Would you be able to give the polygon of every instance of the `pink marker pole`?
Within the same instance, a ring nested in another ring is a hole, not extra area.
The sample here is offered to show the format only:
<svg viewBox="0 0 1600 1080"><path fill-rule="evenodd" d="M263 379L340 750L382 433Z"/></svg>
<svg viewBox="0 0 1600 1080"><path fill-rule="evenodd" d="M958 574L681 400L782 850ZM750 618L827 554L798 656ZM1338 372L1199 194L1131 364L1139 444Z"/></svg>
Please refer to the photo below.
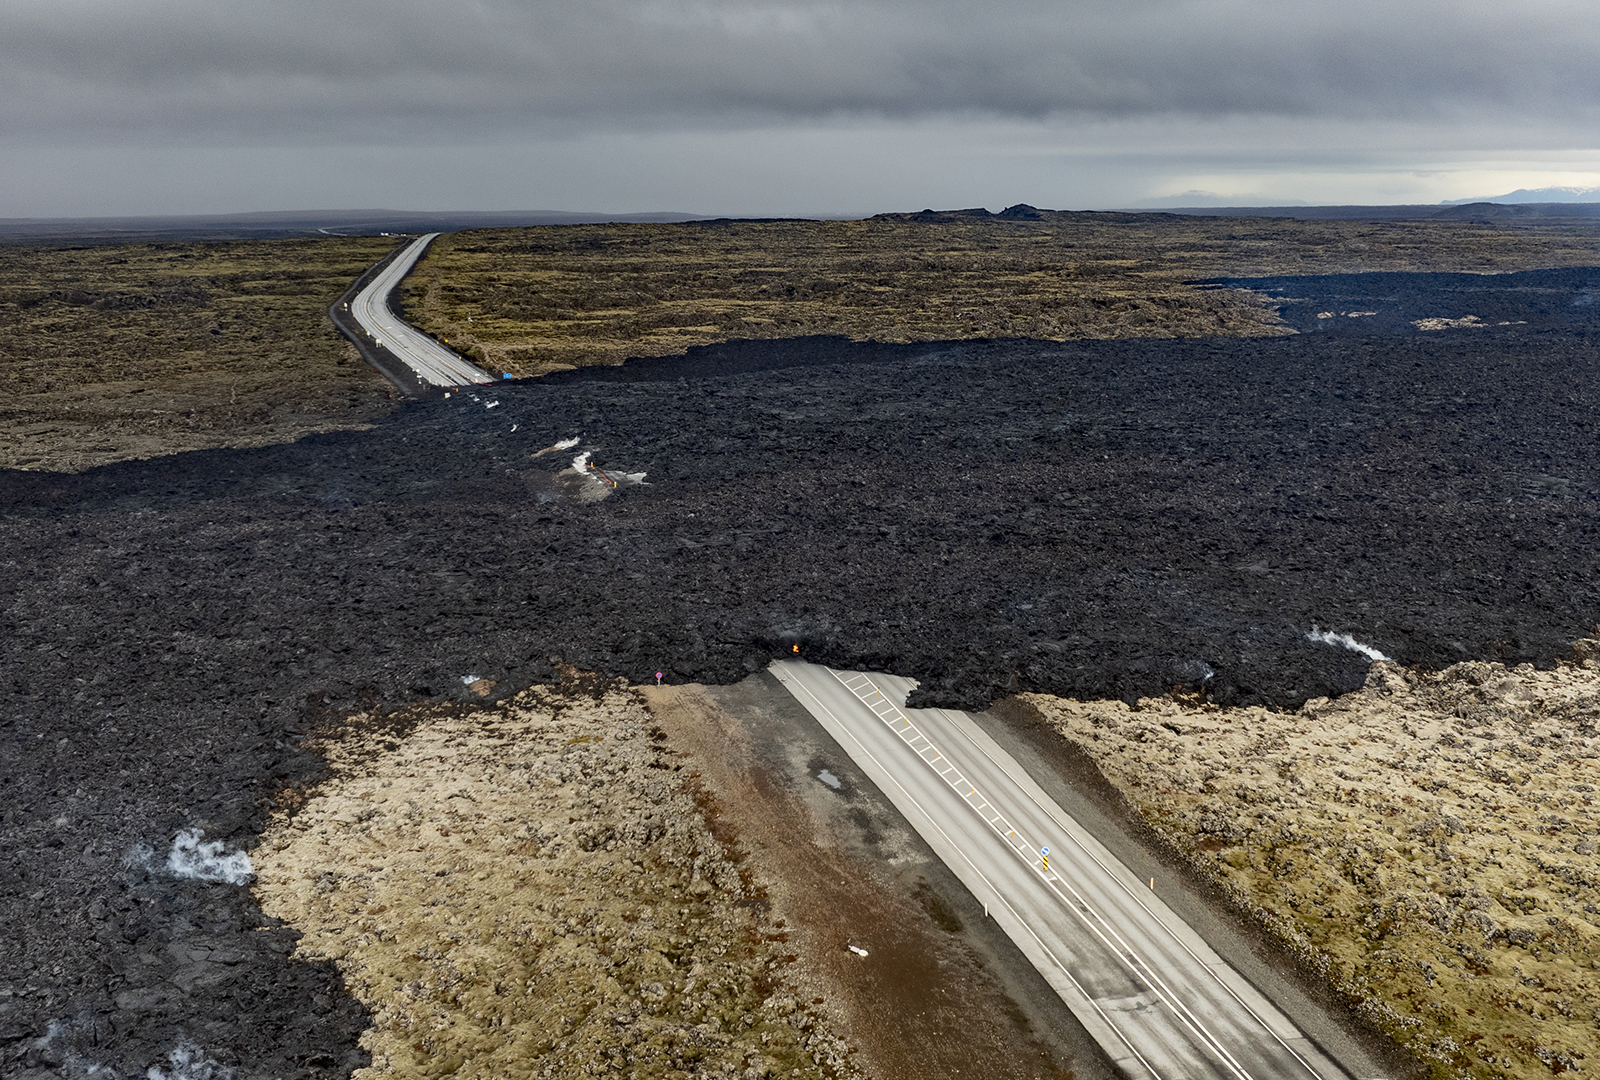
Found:
<svg viewBox="0 0 1600 1080"><path fill-rule="evenodd" d="M664 676L664 672L659 671L655 673L655 678L658 686L660 685L662 680Z"/></svg>

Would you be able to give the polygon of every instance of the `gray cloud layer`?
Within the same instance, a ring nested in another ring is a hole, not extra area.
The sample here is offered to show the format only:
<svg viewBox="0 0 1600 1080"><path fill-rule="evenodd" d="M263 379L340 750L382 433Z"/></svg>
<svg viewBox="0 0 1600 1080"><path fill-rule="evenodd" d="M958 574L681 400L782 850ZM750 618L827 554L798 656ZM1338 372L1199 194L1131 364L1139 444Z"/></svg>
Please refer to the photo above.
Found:
<svg viewBox="0 0 1600 1080"><path fill-rule="evenodd" d="M469 0L452 3L416 0L51 0L0 0L0 135L70 143L92 138L242 142L480 138L494 132L811 121L848 116L903 118L955 115L1032 118L1066 114L1121 119L1164 114L1464 120L1478 113L1492 123L1527 114L1579 126L1600 113L1600 21L1590 0L1343 0L989 0L857 0L850 2L727 0Z"/></svg>

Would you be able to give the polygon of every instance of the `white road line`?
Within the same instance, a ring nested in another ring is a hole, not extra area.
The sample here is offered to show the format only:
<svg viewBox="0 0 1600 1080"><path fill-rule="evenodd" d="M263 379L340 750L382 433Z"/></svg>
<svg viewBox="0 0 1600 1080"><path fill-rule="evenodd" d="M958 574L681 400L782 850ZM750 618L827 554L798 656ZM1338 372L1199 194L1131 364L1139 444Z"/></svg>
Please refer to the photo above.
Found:
<svg viewBox="0 0 1600 1080"><path fill-rule="evenodd" d="M388 306L387 299L390 292L409 271L438 233L432 233L415 240L366 286L350 303L351 314L372 339L403 361L424 381L432 385L453 387L472 383L485 384L495 381L488 374L398 318Z"/></svg>
<svg viewBox="0 0 1600 1080"><path fill-rule="evenodd" d="M1110 1016L1076 979L1067 967L1009 903L1000 891L909 791L893 779L893 775L827 706L801 683L792 682L780 674L779 678L793 691L797 688L811 698L816 707L833 718L837 727L848 735L859 753L874 763L881 772L889 777L904 798L920 812L929 824L953 850L957 851L975 876L984 883L995 898L996 905L1007 911L1019 925L1026 929L1041 951L1045 953L1081 996L1155 1080L1163 1079Z"/></svg>
<svg viewBox="0 0 1600 1080"><path fill-rule="evenodd" d="M1278 1033L1276 1025L1261 1015L1203 958L1147 903L1138 890L1133 889L1069 829L1063 827L1062 832L1080 853L1105 871L1107 878L1115 882L1129 899L1146 913L1162 930L1242 1008L1266 1030L1318 1080L1323 1080L1321 1072ZM1056 809L1039 799L1028 784L1021 783L1004 761L998 759L967 732L962 724L954 723L956 728L975 752L981 755L1012 780L1019 790L1045 814L1060 825Z"/></svg>
<svg viewBox="0 0 1600 1080"><path fill-rule="evenodd" d="M1051 800L970 715L944 710L903 710L899 704L913 683L897 677L835 672L820 666L780 660L772 670L859 762L979 899L992 895L1003 926L1121 1068L1136 1074L1159 1069L1170 1077L1225 1077L1229 1080L1346 1080L1355 1075L1333 1060L1153 894L1133 890L1128 870ZM1036 841L1059 835L1068 839L1046 867ZM930 770L921 779L902 753L915 753ZM1009 856L988 846L990 835L1010 848ZM900 761L891 773L885 762Z"/></svg>
<svg viewBox="0 0 1600 1080"><path fill-rule="evenodd" d="M1022 839L1014 825L1006 822L1007 834L1001 834L998 826L982 810L990 808L1001 821L1004 817L976 792L976 787L952 765L933 769L964 802L976 809L986 822L1027 864L1092 933L1096 935L1131 973L1154 988L1162 1002L1241 1080L1254 1080L1249 1073L1160 976L1099 913L1094 910L1076 889L1057 874L1044 868L1042 855L1034 855L1035 848ZM872 706L870 699L875 696L889 706L887 711L898 718L888 725L908 746L907 731L917 731L918 737L925 739L913 722L895 707L866 674L849 681L830 667L829 672L882 720L886 717ZM1072 893L1072 902L1061 892L1060 884Z"/></svg>

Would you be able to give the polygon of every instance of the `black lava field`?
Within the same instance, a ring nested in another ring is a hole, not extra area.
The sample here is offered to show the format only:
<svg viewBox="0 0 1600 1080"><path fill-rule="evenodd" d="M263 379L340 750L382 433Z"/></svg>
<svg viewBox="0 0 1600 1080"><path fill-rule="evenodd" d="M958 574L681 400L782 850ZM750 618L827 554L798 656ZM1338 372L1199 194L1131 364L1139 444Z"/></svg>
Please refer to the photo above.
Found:
<svg viewBox="0 0 1600 1080"><path fill-rule="evenodd" d="M1368 656L1309 636L1327 630L1411 665L1440 666L1471 658L1551 664L1600 619L1600 338L1590 324L1600 271L1567 272L1537 281L1424 275L1278 281L1298 337L1068 343L1001 341L887 347L828 339L741 343L411 404L375 428L262 449L199 452L70 475L0 472L0 581L4 582L0 909L9 930L0 952L0 1074L55 1076L97 1065L128 1076L192 1052L254 1077L343 1074L362 1060L354 1039L366 1022L330 967L289 960L293 931L268 926L245 889L173 876L163 863L180 829L248 849L279 793L317 772L297 737L348 709L467 695L464 676L496 680L496 695L552 678L559 663L636 680L734 682L780 654L919 677L921 702L976 707L1014 690L1129 698L1187 688L1222 702L1287 706L1361 685ZM598 502L582 502L552 476L584 450L607 471L649 474ZM1493 326L1417 332L1411 319L1476 314ZM1354 298L1382 316L1313 318ZM534 459L533 452L573 436L580 446Z"/></svg>

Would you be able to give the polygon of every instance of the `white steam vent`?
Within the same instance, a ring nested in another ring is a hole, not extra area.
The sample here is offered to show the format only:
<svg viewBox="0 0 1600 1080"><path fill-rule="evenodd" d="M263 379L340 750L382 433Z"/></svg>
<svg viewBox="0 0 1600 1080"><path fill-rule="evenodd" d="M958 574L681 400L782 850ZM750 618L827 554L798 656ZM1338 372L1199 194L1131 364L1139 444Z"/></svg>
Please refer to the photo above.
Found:
<svg viewBox="0 0 1600 1080"><path fill-rule="evenodd" d="M547 454L559 452L577 447L581 437L572 437L567 439L561 440L532 454L532 458L538 458Z"/></svg>
<svg viewBox="0 0 1600 1080"><path fill-rule="evenodd" d="M169 1067L150 1066L145 1075L147 1080L232 1080L236 1071L207 1058L201 1048L189 1042L181 1042L168 1056Z"/></svg>
<svg viewBox="0 0 1600 1080"><path fill-rule="evenodd" d="M203 831L187 828L176 835L165 866L174 876L212 882L223 882L234 885L247 885L254 875L253 866L246 852L240 851L225 852L222 841L201 842Z"/></svg>
<svg viewBox="0 0 1600 1080"><path fill-rule="evenodd" d="M1342 647L1362 654L1374 661L1388 661L1392 659L1374 648L1356 640L1350 635L1321 630L1314 627L1306 636L1308 640L1317 643Z"/></svg>

